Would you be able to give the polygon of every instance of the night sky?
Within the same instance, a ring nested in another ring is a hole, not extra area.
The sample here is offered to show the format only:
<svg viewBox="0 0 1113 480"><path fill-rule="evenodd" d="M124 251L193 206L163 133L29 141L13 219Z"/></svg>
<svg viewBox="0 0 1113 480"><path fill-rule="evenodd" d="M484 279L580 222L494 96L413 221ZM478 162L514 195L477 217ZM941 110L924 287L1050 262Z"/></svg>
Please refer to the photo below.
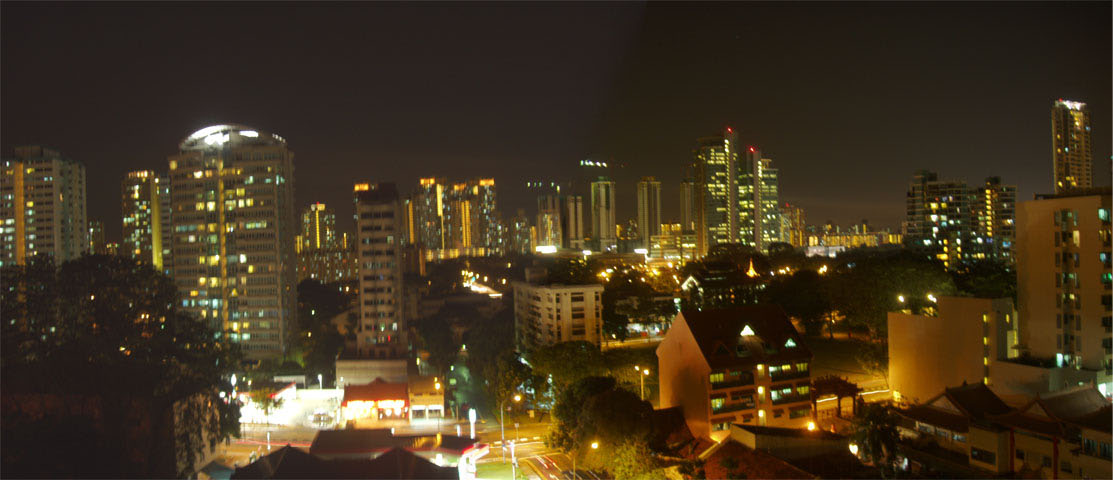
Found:
<svg viewBox="0 0 1113 480"><path fill-rule="evenodd" d="M975 183L992 174L1018 185L1021 201L1051 190L1050 104L1059 97L1090 103L1093 118L1095 178L1110 183L1111 3L762 4L381 4L22 4L0 3L0 142L5 156L22 143L51 145L88 166L89 217L106 221L109 240L119 240L120 181L127 170L164 170L182 137L210 123L241 123L283 135L295 153L297 205L321 200L336 207L347 230L354 180L396 181L405 193L423 176L495 177L504 215L535 206L526 180L564 180L576 174L577 161L594 153L626 165L616 172L620 222L635 215L634 180L648 174L663 180L666 218L677 218L678 182L696 139L733 125L743 143L762 148L781 170L781 198L805 207L809 223L869 221L874 225L897 227L904 214L904 195L912 172L923 167Z"/></svg>

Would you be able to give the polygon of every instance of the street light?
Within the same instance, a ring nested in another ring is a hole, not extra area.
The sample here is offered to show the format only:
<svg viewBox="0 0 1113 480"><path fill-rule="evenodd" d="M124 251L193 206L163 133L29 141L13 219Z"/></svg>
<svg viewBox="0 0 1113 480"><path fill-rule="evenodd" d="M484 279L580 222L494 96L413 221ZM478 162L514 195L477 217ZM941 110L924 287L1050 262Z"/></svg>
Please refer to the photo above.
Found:
<svg viewBox="0 0 1113 480"><path fill-rule="evenodd" d="M578 479L578 473L576 469L576 464L577 452L574 451L572 457L573 465L572 474L574 479ZM596 450L599 446L599 441L592 441L590 445L591 449Z"/></svg>
<svg viewBox="0 0 1113 480"><path fill-rule="evenodd" d="M441 425L441 419L444 414L444 402L442 396L442 402L440 415L437 417L438 423L437 421L437 426L438 436L440 431ZM434 377L435 386L434 386L438 396L440 395L441 385L438 378ZM428 410L425 411L428 413ZM412 411L411 414L412 417Z"/></svg>
<svg viewBox="0 0 1113 480"><path fill-rule="evenodd" d="M319 389L323 389L323 376L322 374L318 374Z"/></svg>
<svg viewBox="0 0 1113 480"><path fill-rule="evenodd" d="M501 446L500 451L501 453L502 463L505 464L505 456L506 446L504 422L505 404L506 398L500 404L500 426ZM521 395L515 394L513 398L514 402L519 402L521 399Z"/></svg>
<svg viewBox="0 0 1113 480"><path fill-rule="evenodd" d="M637 367L635 367L641 375L639 375L640 385L640 399L645 400L644 395L644 381L645 377L649 375L649 369L642 370Z"/></svg>
<svg viewBox="0 0 1113 480"><path fill-rule="evenodd" d="M900 303L904 303L905 302L905 298L903 294L899 294L897 298Z"/></svg>

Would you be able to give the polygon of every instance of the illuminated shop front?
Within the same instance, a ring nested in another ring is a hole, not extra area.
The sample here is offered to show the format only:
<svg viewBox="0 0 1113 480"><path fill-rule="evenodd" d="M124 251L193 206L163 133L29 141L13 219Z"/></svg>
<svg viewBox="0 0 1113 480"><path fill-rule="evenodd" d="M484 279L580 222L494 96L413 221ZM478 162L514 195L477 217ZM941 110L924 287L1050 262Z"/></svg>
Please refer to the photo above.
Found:
<svg viewBox="0 0 1113 480"><path fill-rule="evenodd" d="M387 382L378 377L375 381L365 385L349 385L345 386L342 408L344 421L398 419L409 419L409 398L407 384Z"/></svg>

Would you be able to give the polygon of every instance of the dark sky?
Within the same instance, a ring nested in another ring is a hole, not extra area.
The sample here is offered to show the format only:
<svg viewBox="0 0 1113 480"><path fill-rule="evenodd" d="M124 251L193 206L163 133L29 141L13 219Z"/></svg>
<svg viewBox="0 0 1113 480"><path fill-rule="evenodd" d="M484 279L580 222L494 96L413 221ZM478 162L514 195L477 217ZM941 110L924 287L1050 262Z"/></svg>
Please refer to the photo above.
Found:
<svg viewBox="0 0 1113 480"><path fill-rule="evenodd" d="M342 4L4 4L0 4L0 139L5 156L15 145L39 143L53 146L88 165L90 217L107 221L110 240L119 238L119 182L126 170L164 169L182 137L210 123L242 123L283 135L295 152L297 204L323 200L348 219L354 180L395 181L407 192L420 176L495 177L504 213L535 203L523 187L526 180L570 178L579 159L595 153L627 165L617 173L620 221L634 215L634 180L646 174L663 180L666 217L676 217L679 178L696 139L732 124L744 143L761 147L781 170L782 199L804 206L810 222L869 220L876 225L897 226L903 215L903 196L912 172L932 167L945 177L976 181L993 174L1019 186L1021 200L1051 189L1049 104L1059 97L1089 102L1093 115L1095 177L1109 184L1111 77L1110 3L760 4L498 4L374 3Z"/></svg>

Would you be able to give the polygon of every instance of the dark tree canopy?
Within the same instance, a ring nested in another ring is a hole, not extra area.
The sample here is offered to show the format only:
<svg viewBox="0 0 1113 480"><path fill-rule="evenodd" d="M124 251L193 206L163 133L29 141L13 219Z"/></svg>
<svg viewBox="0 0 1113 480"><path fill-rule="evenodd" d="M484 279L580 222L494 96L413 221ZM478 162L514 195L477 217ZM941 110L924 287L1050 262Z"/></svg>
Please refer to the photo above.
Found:
<svg viewBox="0 0 1113 480"><path fill-rule="evenodd" d="M239 407L223 402L218 393L232 391L228 378L241 359L237 346L221 342L217 330L183 312L174 282L151 267L124 257L98 255L82 257L56 267L49 259L35 258L27 265L3 268L0 307L4 313L2 325L2 378L4 395L52 395L98 405L105 417L134 415L138 404L149 406L155 432L160 418L174 406L182 417L172 429L179 445L177 463L189 465L199 452L236 432ZM8 442L19 430L12 425L38 432L36 423L10 422L5 408L5 445L21 444L20 457L13 458L4 450L5 473L49 459L55 470L78 476L104 474L87 470L80 462L81 452L61 452L54 444L67 434L59 430L50 439L35 435ZM118 472L135 472L110 438L127 438L123 431L138 426L105 422L98 433L108 456L121 462ZM171 446L158 441L132 447L149 449L148 458L162 457ZM83 449L98 445L97 435L84 440Z"/></svg>

